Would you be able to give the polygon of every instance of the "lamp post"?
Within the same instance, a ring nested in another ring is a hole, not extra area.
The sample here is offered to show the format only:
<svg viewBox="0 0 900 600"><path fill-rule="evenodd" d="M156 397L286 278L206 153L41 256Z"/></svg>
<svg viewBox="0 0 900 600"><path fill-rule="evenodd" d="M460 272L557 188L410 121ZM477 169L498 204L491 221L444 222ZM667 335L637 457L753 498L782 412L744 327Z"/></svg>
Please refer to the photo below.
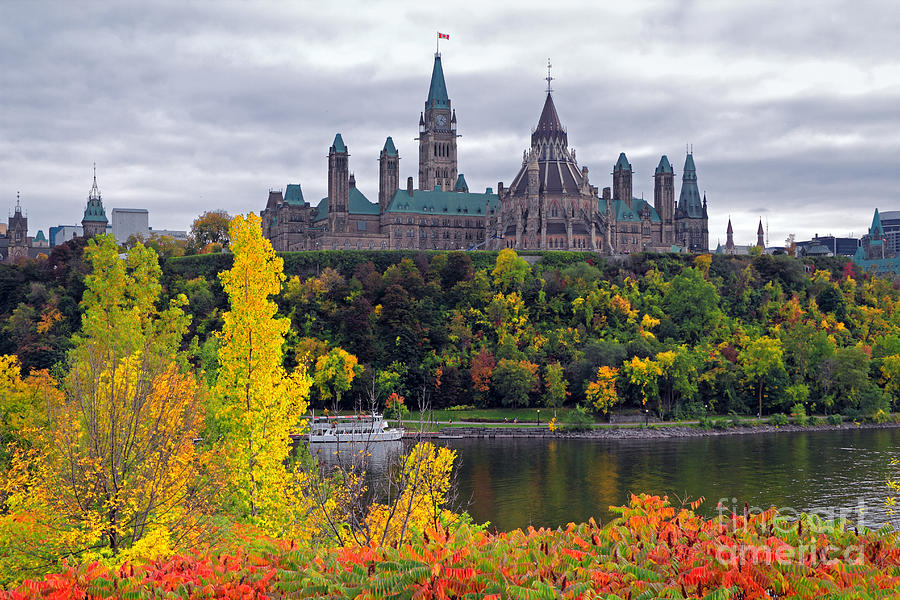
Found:
<svg viewBox="0 0 900 600"><path fill-rule="evenodd" d="M540 425L540 409L537 409L537 422L538 428Z"/></svg>

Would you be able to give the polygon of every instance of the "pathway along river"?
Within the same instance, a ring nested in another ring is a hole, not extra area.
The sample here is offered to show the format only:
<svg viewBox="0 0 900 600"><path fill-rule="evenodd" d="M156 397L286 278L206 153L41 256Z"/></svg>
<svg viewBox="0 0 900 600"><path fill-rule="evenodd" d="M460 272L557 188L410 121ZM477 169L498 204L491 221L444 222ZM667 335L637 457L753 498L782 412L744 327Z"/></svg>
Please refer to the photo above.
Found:
<svg viewBox="0 0 900 600"><path fill-rule="evenodd" d="M793 510L849 517L870 526L883 524L887 518L884 502L887 477L900 478L900 468L890 466L890 458L900 458L900 429L864 429L814 432L774 433L663 439L607 440L465 439L437 441L458 451L460 498L471 501L468 509L477 523L487 521L501 531L533 525L554 527L571 522L582 522L593 516L606 523L612 516L607 507L627 503L630 492L707 499L699 512L711 517L719 500L742 511L744 502L764 509L774 505L786 512Z"/></svg>

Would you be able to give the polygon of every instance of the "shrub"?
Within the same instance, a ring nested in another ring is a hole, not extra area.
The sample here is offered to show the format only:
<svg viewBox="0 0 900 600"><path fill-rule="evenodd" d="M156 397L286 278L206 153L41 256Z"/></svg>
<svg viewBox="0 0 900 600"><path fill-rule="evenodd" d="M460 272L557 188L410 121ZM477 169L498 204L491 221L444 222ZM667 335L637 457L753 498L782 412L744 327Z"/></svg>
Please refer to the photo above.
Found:
<svg viewBox="0 0 900 600"><path fill-rule="evenodd" d="M593 419L586 409L578 405L565 416L562 427L564 431L573 432L590 431L593 427Z"/></svg>
<svg viewBox="0 0 900 600"><path fill-rule="evenodd" d="M452 411L460 411L473 410L476 408L472 405L456 405L448 408L447 410Z"/></svg>
<svg viewBox="0 0 900 600"><path fill-rule="evenodd" d="M807 423L807 416L806 411L804 405L800 403L797 403L792 406L791 410L791 414L794 419L795 424L801 426L805 426Z"/></svg>
<svg viewBox="0 0 900 600"><path fill-rule="evenodd" d="M882 424L886 423L890 421L890 415L883 410L879 409L872 415L871 420L874 423L878 424Z"/></svg>
<svg viewBox="0 0 900 600"><path fill-rule="evenodd" d="M818 416L811 416L809 419L809 425L815 427L819 427L825 425L825 420Z"/></svg>
<svg viewBox="0 0 900 600"><path fill-rule="evenodd" d="M827 421L829 425L836 426L840 426L842 423L842 416L839 414L832 414L827 417Z"/></svg>
<svg viewBox="0 0 900 600"><path fill-rule="evenodd" d="M728 420L723 418L724 419L717 419L711 420L711 424L712 428L718 430L722 430L727 429L733 425Z"/></svg>
<svg viewBox="0 0 900 600"><path fill-rule="evenodd" d="M732 412L730 416L731 426L734 427L743 427L747 425L746 421L736 414Z"/></svg>
<svg viewBox="0 0 900 600"><path fill-rule="evenodd" d="M781 426L788 425L790 422L789 418L785 415L780 413L777 413L770 416L769 423L776 426Z"/></svg>
<svg viewBox="0 0 900 600"><path fill-rule="evenodd" d="M699 427L703 429L710 429L711 427L711 421L709 417L705 416L700 416L698 422L699 420L698 427Z"/></svg>

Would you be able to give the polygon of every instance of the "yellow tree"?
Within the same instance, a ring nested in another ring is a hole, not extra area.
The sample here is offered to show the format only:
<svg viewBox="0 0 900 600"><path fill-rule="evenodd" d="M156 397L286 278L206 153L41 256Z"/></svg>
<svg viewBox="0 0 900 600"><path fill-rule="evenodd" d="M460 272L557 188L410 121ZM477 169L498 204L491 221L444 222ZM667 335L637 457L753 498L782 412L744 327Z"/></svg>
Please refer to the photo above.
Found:
<svg viewBox="0 0 900 600"><path fill-rule="evenodd" d="M239 518L245 518L276 535L283 534L295 525L293 507L295 500L291 477L284 464L291 450L290 434L301 430L301 415L306 411L310 380L302 366L288 375L282 364L284 337L289 328L289 319L276 317L277 307L270 297L278 294L284 280L282 259L277 257L269 241L263 237L259 217L250 213L246 217L238 215L232 220L230 230L231 249L234 255L233 268L219 275L230 302L230 310L223 315L223 328L219 335L219 368L215 388L217 404L215 415L221 438L218 442L229 461L229 489L234 509Z"/></svg>
<svg viewBox="0 0 900 600"><path fill-rule="evenodd" d="M588 384L585 392L586 398L594 408L595 411L606 414L619 400L616 390L615 383L618 376L618 369L606 366L600 366L597 372L596 379Z"/></svg>
<svg viewBox="0 0 900 600"><path fill-rule="evenodd" d="M325 354L319 356L316 362L313 380L324 403L333 397L335 409L339 407L341 395L350 389L352 382L361 369L355 356L336 346Z"/></svg>
<svg viewBox="0 0 900 600"><path fill-rule="evenodd" d="M138 245L122 260L112 236L99 236L91 240L85 254L94 269L84 282L82 329L68 358L69 370L59 391L45 381L40 389L46 426L26 432L29 441L17 451L7 481L8 505L14 521L31 520L30 537L19 536L19 543L1 549L0 557L28 556L47 569L66 556L84 560L108 553L133 558L147 558L192 544L203 531L210 490L198 477L205 474L205 459L194 447L202 418L202 395L194 378L180 370L177 351L189 321L181 309L187 299L179 295L163 313L156 310L160 271L154 251ZM7 541L10 522L5 521L2 538Z"/></svg>
<svg viewBox="0 0 900 600"><path fill-rule="evenodd" d="M646 405L649 400L658 399L659 394L658 385L659 379L662 375L662 370L659 363L650 358L642 359L636 356L624 364L625 374L632 385L636 386L640 392L642 405Z"/></svg>

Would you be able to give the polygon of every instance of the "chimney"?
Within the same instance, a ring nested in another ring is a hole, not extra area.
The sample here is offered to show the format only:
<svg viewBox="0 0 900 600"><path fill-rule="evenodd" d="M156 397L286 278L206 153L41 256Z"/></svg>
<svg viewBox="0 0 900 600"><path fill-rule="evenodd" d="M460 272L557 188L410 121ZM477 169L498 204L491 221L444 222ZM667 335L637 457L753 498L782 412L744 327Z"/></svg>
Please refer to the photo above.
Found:
<svg viewBox="0 0 900 600"><path fill-rule="evenodd" d="M602 192L602 196L603 200L607 200L607 201L611 199L611 191L610 187L604 187Z"/></svg>
<svg viewBox="0 0 900 600"><path fill-rule="evenodd" d="M413 195L413 177L408 177L407 182L407 192L410 197L414 196Z"/></svg>
<svg viewBox="0 0 900 600"><path fill-rule="evenodd" d="M504 191L504 185L502 181L501 181L497 183L498 196L502 196Z"/></svg>
<svg viewBox="0 0 900 600"><path fill-rule="evenodd" d="M349 179L349 187L352 189L356 187L355 175L351 172Z"/></svg>

